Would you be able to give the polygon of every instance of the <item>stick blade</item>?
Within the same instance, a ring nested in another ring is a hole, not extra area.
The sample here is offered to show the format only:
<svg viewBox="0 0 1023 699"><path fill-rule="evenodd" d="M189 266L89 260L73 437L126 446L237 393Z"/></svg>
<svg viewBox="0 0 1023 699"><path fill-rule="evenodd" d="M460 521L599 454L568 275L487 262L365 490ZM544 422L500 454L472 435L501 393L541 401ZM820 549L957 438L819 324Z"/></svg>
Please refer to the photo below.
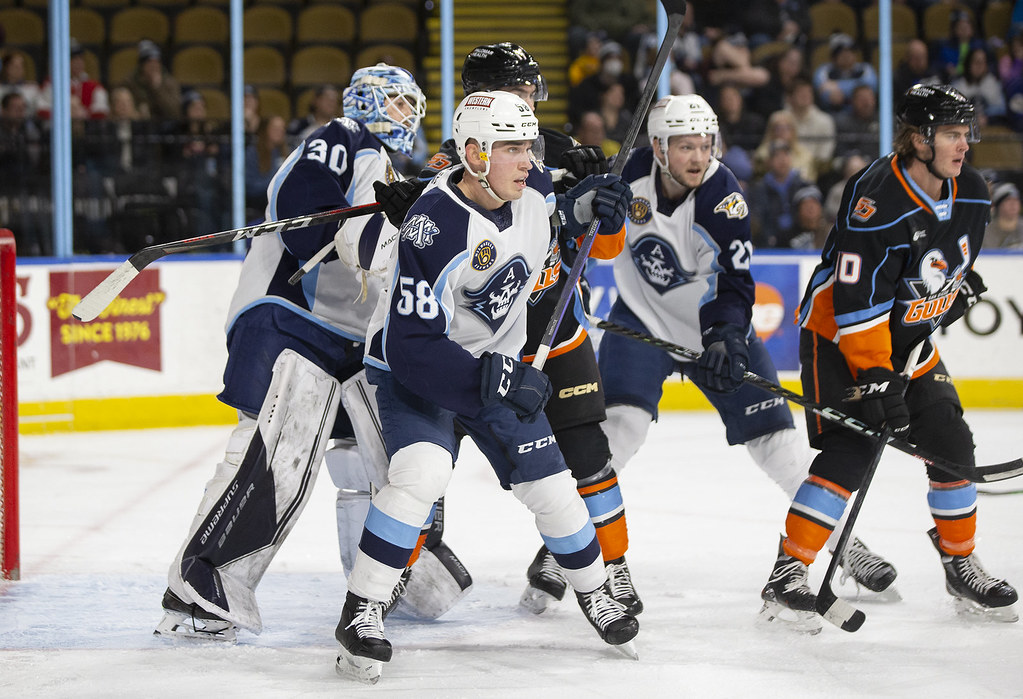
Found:
<svg viewBox="0 0 1023 699"><path fill-rule="evenodd" d="M94 320L140 272L129 260L123 263L83 298L76 305L72 310L73 317L81 321L86 322Z"/></svg>
<svg viewBox="0 0 1023 699"><path fill-rule="evenodd" d="M818 594L815 607L818 613L829 622L847 632L855 632L861 627L865 620L865 614L844 600L839 598L829 591L822 591Z"/></svg>

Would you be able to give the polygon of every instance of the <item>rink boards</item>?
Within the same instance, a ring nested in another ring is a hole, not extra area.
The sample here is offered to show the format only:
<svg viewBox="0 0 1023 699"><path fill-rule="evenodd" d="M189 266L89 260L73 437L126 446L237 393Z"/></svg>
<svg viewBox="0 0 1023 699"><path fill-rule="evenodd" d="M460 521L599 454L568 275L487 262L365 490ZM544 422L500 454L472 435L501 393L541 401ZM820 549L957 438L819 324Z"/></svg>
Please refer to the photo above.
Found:
<svg viewBox="0 0 1023 699"><path fill-rule="evenodd" d="M216 400L226 356L223 327L241 264L236 255L170 258L145 269L99 318L84 324L69 315L75 303L124 260L58 262L24 260L17 266L18 308L18 362L20 429L23 434L67 430L122 429L231 423L235 414ZM938 346L967 407L1023 409L1023 253L985 252L976 265L989 289L981 303L951 328L939 332ZM792 321L805 283L819 258L814 254L758 252L752 270L758 288L753 324L775 359L785 385L798 391L797 328ZM599 262L588 271L594 312L604 318L616 295L609 263ZM690 385L675 381L666 387L662 410L708 409L710 404Z"/></svg>

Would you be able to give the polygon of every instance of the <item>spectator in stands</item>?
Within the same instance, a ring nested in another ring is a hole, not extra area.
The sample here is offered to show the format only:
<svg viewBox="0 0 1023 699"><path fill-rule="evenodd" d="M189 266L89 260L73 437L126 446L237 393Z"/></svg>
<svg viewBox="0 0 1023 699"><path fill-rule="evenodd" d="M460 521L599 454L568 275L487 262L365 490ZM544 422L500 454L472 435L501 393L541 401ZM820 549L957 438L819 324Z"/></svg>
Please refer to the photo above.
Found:
<svg viewBox="0 0 1023 699"><path fill-rule="evenodd" d="M131 91L136 104L143 117L158 123L173 122L181 117L181 88L177 81L162 64L162 54L160 48L152 41L145 39L138 43L138 63L135 72L124 84Z"/></svg>
<svg viewBox="0 0 1023 699"><path fill-rule="evenodd" d="M1008 33L1008 49L1005 55L1001 56L998 63L998 74L1005 97L1007 110L1007 118L1010 126L1018 131L1023 131L1023 24L1013 24Z"/></svg>
<svg viewBox="0 0 1023 699"><path fill-rule="evenodd" d="M769 161L771 154L775 149L778 142L785 142L788 146L788 161L800 174L802 178L808 182L815 182L817 177L816 164L812 153L799 139L796 131L795 120L792 114L784 110L780 110L769 117L762 141L754 153L754 164L756 175L761 176L770 169Z"/></svg>
<svg viewBox="0 0 1023 699"><path fill-rule="evenodd" d="M797 77L806 76L806 56L804 50L797 46L791 46L769 62L768 67L771 76L769 82L761 88L756 90L746 101L747 106L750 110L759 114L765 119L771 114L786 107L785 98Z"/></svg>
<svg viewBox="0 0 1023 699"><path fill-rule="evenodd" d="M575 124L572 135L581 145L600 146L606 156L611 157L619 152L621 144L616 141L608 139L604 122L599 112L593 111L588 111L583 113Z"/></svg>
<svg viewBox="0 0 1023 699"><path fill-rule="evenodd" d="M985 249L998 248L1023 249L1023 217L1021 217L1021 201L1020 192L1016 185L1010 182L1003 182L995 186L992 195L992 219L986 228L983 246Z"/></svg>
<svg viewBox="0 0 1023 699"><path fill-rule="evenodd" d="M855 87L866 85L876 92L878 85L877 76L873 68L869 63L859 60L854 39L846 33L836 33L829 38L829 45L831 60L821 65L814 74L813 82L821 107L830 114L846 110Z"/></svg>
<svg viewBox="0 0 1023 699"><path fill-rule="evenodd" d="M938 42L936 49L937 62L944 74L944 82L950 82L964 73L967 57L974 48L985 48L985 43L983 39L978 37L972 14L968 10L952 10L949 17L950 23L949 37Z"/></svg>
<svg viewBox="0 0 1023 699"><path fill-rule="evenodd" d="M625 68L623 49L617 42L606 42L602 47L600 52L601 66L598 72L584 79L575 87L570 89L569 116L573 122L577 121L584 111L601 111L600 96L611 84L620 83L624 90L624 106L631 111L638 101L639 93L637 81Z"/></svg>
<svg viewBox="0 0 1023 699"><path fill-rule="evenodd" d="M853 90L849 111L840 113L835 116L837 136L835 150L838 155L846 155L852 152L862 153L873 158L879 156L880 130L877 106L877 99L874 89L866 85L859 85Z"/></svg>
<svg viewBox="0 0 1023 699"><path fill-rule="evenodd" d="M809 184L793 166L790 142L779 140L770 143L767 164L768 170L752 187L749 196L749 206L751 214L752 240L756 247L789 247L796 225L794 199L795 193Z"/></svg>
<svg viewBox="0 0 1023 699"><path fill-rule="evenodd" d="M600 52L604 39L603 33L597 32L590 32L586 34L585 43L581 52L571 63L568 70L569 86L573 87L577 85L583 80L597 73L600 69Z"/></svg>
<svg viewBox="0 0 1023 699"><path fill-rule="evenodd" d="M38 195L38 186L43 184L43 178L39 177L42 136L37 126L28 117L27 101L19 92L9 91L0 98L0 192L7 210L3 223L14 231L19 256L38 256L52 253L50 238L43 229L41 218L32 213L31 199Z"/></svg>
<svg viewBox="0 0 1023 699"><path fill-rule="evenodd" d="M826 220L833 221L837 216L845 186L850 178L868 165L872 161L861 154L856 152L852 152L843 157L839 157L834 160L838 163L832 168L840 173L840 178L829 187L824 202L824 215Z"/></svg>
<svg viewBox="0 0 1023 699"><path fill-rule="evenodd" d="M696 16L692 2L686 2L687 10L677 37L673 44L668 63L664 70L669 71L669 80L672 94L694 94L701 85L704 65L704 52L705 38L695 25ZM633 64L633 74L641 85L645 82L660 46L661 38L655 30L645 25L635 30L643 29L637 41L636 55Z"/></svg>
<svg viewBox="0 0 1023 699"><path fill-rule="evenodd" d="M38 83L27 79L26 58L25 54L16 49L10 49L3 54L0 66L0 99L13 91L20 94L24 102L25 118L30 119L35 117L38 109L41 92Z"/></svg>
<svg viewBox="0 0 1023 699"><path fill-rule="evenodd" d="M823 246L831 227L830 223L823 216L823 196L819 188L814 185L808 185L796 191L793 197L793 204L795 208L795 220L794 233L789 243L789 247L796 249L805 249L820 250Z"/></svg>
<svg viewBox="0 0 1023 699"><path fill-rule="evenodd" d="M892 95L903 95L911 87L916 84L938 84L942 82L939 72L932 65L927 44L922 39L914 38L907 43L906 51L902 59L898 64L893 75Z"/></svg>
<svg viewBox="0 0 1023 699"><path fill-rule="evenodd" d="M133 128L135 123L141 119L132 94L126 87L121 86L113 89L110 94L111 104L108 129L105 134L108 138L104 145L107 156L104 162L104 175L112 175L118 172L127 173L132 171L136 165L137 158L134 149Z"/></svg>
<svg viewBox="0 0 1023 699"><path fill-rule="evenodd" d="M198 233L213 232L226 229L228 225L227 189L223 174L224 165L220 142L223 137L214 123L208 120L205 100L199 92L192 90L185 93L182 98L182 111L184 115L179 132L181 147L181 162L178 180L180 194L187 212L190 227Z"/></svg>
<svg viewBox="0 0 1023 699"><path fill-rule="evenodd" d="M992 123L1005 123L1006 107L1001 81L991 72L988 51L984 48L973 48L968 55L963 75L951 84L975 104L980 125L985 126Z"/></svg>
<svg viewBox="0 0 1023 699"><path fill-rule="evenodd" d="M334 85L325 84L317 88L309 106L309 110L306 116L294 119L288 127L287 133L297 141L303 141L311 133L340 115L340 94Z"/></svg>
<svg viewBox="0 0 1023 699"><path fill-rule="evenodd" d="M252 210L247 213L247 218L261 217L268 203L267 191L268 185L290 151L287 142L286 124L283 117L274 115L267 118L261 122L256 135L255 141L246 147L245 174L246 198L246 208Z"/></svg>
<svg viewBox="0 0 1023 699"><path fill-rule="evenodd" d="M625 91L622 84L616 82L607 87L600 95L600 113L604 122L607 138L621 144L624 140L634 115L625 105Z"/></svg>
<svg viewBox="0 0 1023 699"><path fill-rule="evenodd" d="M739 88L734 85L727 84L720 87L718 94L718 102L716 110L721 138L732 148L740 148L751 154L756 148L764 134L765 126L765 120L761 115L746 108L745 99Z"/></svg>
<svg viewBox="0 0 1023 699"><path fill-rule="evenodd" d="M767 85L771 77L769 70L763 66L753 65L748 39L743 32L738 31L724 36L713 44L710 54L710 63L707 73L708 83L712 86L719 86L723 84L734 84L743 89L759 88Z"/></svg>
<svg viewBox="0 0 1023 699"><path fill-rule="evenodd" d="M109 99L106 89L99 81L91 79L85 69L84 49L73 36L70 40L70 86L71 90L70 113L72 119L77 120L106 118L110 110ZM38 116L49 120L53 102L52 85L48 79L44 84L40 98Z"/></svg>
<svg viewBox="0 0 1023 699"><path fill-rule="evenodd" d="M813 156L818 174L830 169L836 141L836 130L835 119L816 105L814 88L811 81L806 76L797 76L792 82L787 93L786 106L785 110L792 114L795 125L796 134L800 143L810 150Z"/></svg>
<svg viewBox="0 0 1023 699"><path fill-rule="evenodd" d="M255 87L249 83L244 86L243 99L243 111L244 129L246 137L246 143L251 145L259 130L262 122L260 98Z"/></svg>
<svg viewBox="0 0 1023 699"><path fill-rule="evenodd" d="M110 100L111 106L109 116L111 119L115 119L123 121L136 121L141 119L142 117L135 103L134 98L130 90L124 86L120 86L113 89L110 94Z"/></svg>
<svg viewBox="0 0 1023 699"><path fill-rule="evenodd" d="M809 13L806 0L748 0L742 7L743 26L753 48L772 41L782 41L797 45L805 45L810 27Z"/></svg>

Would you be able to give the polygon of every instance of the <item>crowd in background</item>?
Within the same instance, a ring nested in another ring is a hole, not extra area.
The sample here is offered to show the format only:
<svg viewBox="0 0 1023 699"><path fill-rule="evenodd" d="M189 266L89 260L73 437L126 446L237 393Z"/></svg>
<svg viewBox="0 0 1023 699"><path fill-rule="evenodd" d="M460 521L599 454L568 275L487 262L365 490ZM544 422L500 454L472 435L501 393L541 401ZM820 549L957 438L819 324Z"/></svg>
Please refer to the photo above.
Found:
<svg viewBox="0 0 1023 699"><path fill-rule="evenodd" d="M809 0L746 0L741 2L691 2L666 67L672 94L703 94L719 115L723 157L745 188L754 217L754 244L761 248L819 248L829 228L847 178L879 155L878 76L868 56L874 48L848 33L837 32L817 44L809 39ZM204 95L175 80L157 43L142 40L134 73L120 85L103 85L86 73L82 47L71 40L75 253L125 253L155 243L231 228L229 124L208 118ZM575 0L570 6L576 23L569 32L568 131L577 139L614 155L620 149L661 40L643 7L622 8L610 0ZM1004 36L984 36L977 25L987 3L975 0L955 4L946 38L928 42L921 35L906 42L893 73L893 94L899 95L916 82L949 82L975 101L985 128L1023 134L1023 0L1014 2L1012 22ZM54 98L48 78L40 84L27 78L23 52L3 48L0 27L0 219L17 234L20 255L53 254L48 194L50 175L48 121ZM290 121L261 107L258 91L247 85L244 100L246 220L257 220L264 212L267 182L296 143L341 112L340 85L323 85L315 91L307 112ZM1023 226L1019 212L1019 171L983 170L995 193L990 245L1023 247ZM926 0L901 0L919 14L931 3ZM859 13L871 2L846 0Z"/></svg>

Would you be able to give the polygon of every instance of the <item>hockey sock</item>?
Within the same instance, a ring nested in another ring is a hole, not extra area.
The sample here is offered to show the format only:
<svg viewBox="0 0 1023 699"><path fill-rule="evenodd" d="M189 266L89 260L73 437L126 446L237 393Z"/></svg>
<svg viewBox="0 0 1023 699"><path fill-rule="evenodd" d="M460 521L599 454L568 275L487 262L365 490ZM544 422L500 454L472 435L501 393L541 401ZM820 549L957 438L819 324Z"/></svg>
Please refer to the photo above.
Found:
<svg viewBox="0 0 1023 699"><path fill-rule="evenodd" d="M962 480L948 483L931 481L927 499L940 538L938 543L944 552L953 555L966 556L972 553L975 543L977 492L975 484L969 481Z"/></svg>
<svg viewBox="0 0 1023 699"><path fill-rule="evenodd" d="M437 505L435 503L427 520L422 527L417 541L408 561L407 567L410 567L418 560L420 552L425 544L433 528L433 525L436 514Z"/></svg>
<svg viewBox="0 0 1023 699"><path fill-rule="evenodd" d="M787 536L783 544L783 551L808 565L812 563L834 529L837 525L844 511L850 492L830 481L811 475L800 486L790 507L786 520L786 530Z"/></svg>
<svg viewBox="0 0 1023 699"><path fill-rule="evenodd" d="M628 549L628 531L623 500L615 473L611 466L607 466L596 475L577 481L577 490L582 497L597 534L605 563L623 557Z"/></svg>

